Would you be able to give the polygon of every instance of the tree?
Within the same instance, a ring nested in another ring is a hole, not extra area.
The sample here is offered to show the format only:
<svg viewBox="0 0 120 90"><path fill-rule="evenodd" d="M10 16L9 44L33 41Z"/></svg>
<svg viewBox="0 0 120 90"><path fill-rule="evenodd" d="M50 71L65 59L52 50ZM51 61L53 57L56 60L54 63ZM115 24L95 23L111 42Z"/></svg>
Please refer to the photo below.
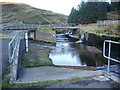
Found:
<svg viewBox="0 0 120 90"><path fill-rule="evenodd" d="M77 18L78 20L77 16L78 18L78 11L76 9L72 8L71 12L68 18L68 23L77 23Z"/></svg>
<svg viewBox="0 0 120 90"><path fill-rule="evenodd" d="M107 7L107 3L105 2L83 2L79 5L78 6L78 10L74 9L74 7L71 11L71 14L69 16L69 23L78 23L83 24L94 23L98 20L101 20L106 19Z"/></svg>

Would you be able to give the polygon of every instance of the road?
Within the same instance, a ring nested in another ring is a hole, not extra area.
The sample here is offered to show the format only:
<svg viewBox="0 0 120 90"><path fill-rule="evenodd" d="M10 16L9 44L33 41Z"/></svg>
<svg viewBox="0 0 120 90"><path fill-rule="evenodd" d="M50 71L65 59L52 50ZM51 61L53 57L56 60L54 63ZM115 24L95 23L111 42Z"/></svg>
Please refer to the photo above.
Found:
<svg viewBox="0 0 120 90"><path fill-rule="evenodd" d="M2 66L2 69L0 69L0 77L2 72L2 75L4 75L7 68L8 60L8 45L10 41L11 40L8 40L0 39L0 63L1 65L0 66Z"/></svg>

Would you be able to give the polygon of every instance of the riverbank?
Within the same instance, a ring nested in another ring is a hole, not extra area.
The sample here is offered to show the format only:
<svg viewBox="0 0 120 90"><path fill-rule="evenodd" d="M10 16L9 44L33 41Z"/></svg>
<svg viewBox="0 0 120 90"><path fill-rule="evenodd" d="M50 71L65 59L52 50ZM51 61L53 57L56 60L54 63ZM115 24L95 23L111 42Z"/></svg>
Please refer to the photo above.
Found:
<svg viewBox="0 0 120 90"><path fill-rule="evenodd" d="M80 29L80 33L81 35L84 34L84 37L83 42L88 45L97 47L98 49L102 50L103 48L103 44L104 40L110 40L120 42L120 29L119 25L107 26L99 26L95 23L91 24L88 24L82 25ZM115 50L113 51L118 50L120 49L117 45L117 49L115 48L113 49Z"/></svg>
<svg viewBox="0 0 120 90"><path fill-rule="evenodd" d="M53 61L49 59L49 55L50 49L48 48L33 46L29 46L29 52L28 52L23 55L22 61L21 59L22 63L22 67L25 68L35 67L46 66L53 65L52 62Z"/></svg>
<svg viewBox="0 0 120 90"><path fill-rule="evenodd" d="M81 68L77 67L76 69L70 69L74 67L69 68L61 67L55 67L52 63L52 61L48 58L49 52L52 49L41 47L40 47L32 45L32 46L30 45L28 53L25 53L24 59L22 63L24 63L23 67L19 75L19 77L15 84L9 84L9 74L7 75L3 81L3 88L30 88L34 87L41 88L48 88L53 87L51 88L56 88L56 86L60 83L59 87L57 88L63 88L61 87L68 88L70 87L69 83L75 82L79 82L78 81L84 84L84 82L80 80L85 80L85 82L90 82L87 80L88 78L91 79L92 77L96 77L96 75L100 75L104 76L102 72L101 74L101 71L97 71L92 69L90 70L84 69L86 68ZM107 87L111 85L114 87L114 83L111 84L111 81L108 82L104 82L105 83L106 83ZM66 83L64 84L68 86L61 86L62 83ZM72 86L74 86L73 88L78 87L76 87L77 83ZM90 83L87 84L89 85L85 86L84 87L84 88L88 86L89 88ZM97 85L93 83L92 86ZM100 82L99 84L104 83L102 82ZM53 84L58 84L54 86ZM88 67L89 69L91 68L89 67ZM30 82L32 83L27 83ZM91 82L91 80L89 81ZM97 80L96 82L98 82ZM92 80L93 82L93 79ZM116 85L115 86L116 88Z"/></svg>
<svg viewBox="0 0 120 90"><path fill-rule="evenodd" d="M104 26L99 26L95 23L91 24L93 23L89 24L82 25L80 28L80 31L82 31L94 34L100 36L112 37L116 38L114 37L119 38L120 38L120 30L119 32L120 26L118 25Z"/></svg>

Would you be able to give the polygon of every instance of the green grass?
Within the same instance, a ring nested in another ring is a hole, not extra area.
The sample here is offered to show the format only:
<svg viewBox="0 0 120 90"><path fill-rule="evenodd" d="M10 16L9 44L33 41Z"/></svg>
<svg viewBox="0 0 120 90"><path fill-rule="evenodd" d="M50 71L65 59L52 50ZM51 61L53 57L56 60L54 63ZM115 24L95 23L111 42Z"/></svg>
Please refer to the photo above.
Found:
<svg viewBox="0 0 120 90"><path fill-rule="evenodd" d="M116 82L112 80L111 81L112 83L120 88L120 83Z"/></svg>
<svg viewBox="0 0 120 90"><path fill-rule="evenodd" d="M11 87L11 84L9 84L10 79L10 75L8 74L9 75L5 75L5 76L2 83L2 87L7 88Z"/></svg>
<svg viewBox="0 0 120 90"><path fill-rule="evenodd" d="M5 79L4 77L2 84L2 88L18 88L26 86L35 86L39 87L47 85L57 84L65 82L73 82L77 81L84 80L94 77L96 77L96 74L95 76L83 77L85 78L75 77L70 79L56 80L42 81L31 83L27 83L15 84L11 84L9 83L10 77L9 73L8 75L5 75ZM120 87L119 83L115 82L113 80L110 82L119 87Z"/></svg>
<svg viewBox="0 0 120 90"><path fill-rule="evenodd" d="M56 43L56 41L44 40L40 39L35 41L39 41L49 43Z"/></svg>
<svg viewBox="0 0 120 90"><path fill-rule="evenodd" d="M0 90L2 87L2 82L0 82Z"/></svg>
<svg viewBox="0 0 120 90"><path fill-rule="evenodd" d="M48 33L55 34L55 31L52 30L52 28L42 28L41 31L44 32Z"/></svg>
<svg viewBox="0 0 120 90"><path fill-rule="evenodd" d="M111 37L120 37L120 35L116 35L113 33L118 33L118 29L117 31L118 26L117 25L115 26L97 26L97 24L89 24L87 25L83 25L80 29L81 31L97 34L95 35L103 36L103 35ZM113 30L112 31L112 29L113 29Z"/></svg>
<svg viewBox="0 0 120 90"><path fill-rule="evenodd" d="M16 22L19 23L23 22L21 23L34 24L42 24L47 23L51 24L56 23L66 23L67 21L67 16L59 14L57 14L53 12L41 9L34 8L29 6L25 4L21 7L21 5L17 4L16 6L16 4L12 7L11 8L13 9L9 9L9 4L7 5L3 5L2 7L4 11L3 12L4 14L3 19L3 23L9 23L7 24L11 23L15 23L16 25ZM15 11L17 12L14 12ZM65 20L62 20L63 19Z"/></svg>
<svg viewBox="0 0 120 90"><path fill-rule="evenodd" d="M2 87L5 88L19 88L25 86L42 86L47 85L56 84L64 82L72 82L86 79L91 78L91 77L86 77L82 78L76 77L70 79L58 80L57 80L43 81L31 83L27 83L17 84L11 84L9 83L10 75L6 75L2 83ZM93 77L95 76L91 76Z"/></svg>
<svg viewBox="0 0 120 90"><path fill-rule="evenodd" d="M96 68L91 66L92 67L83 67L75 66L77 67L71 66L56 66L56 65L53 67L65 68L77 69L86 70L96 70Z"/></svg>
<svg viewBox="0 0 120 90"><path fill-rule="evenodd" d="M24 68L33 67L37 67L44 66L53 65L52 62L51 58L50 60L49 57L49 53L50 49L41 47L34 46L30 46L29 48L29 52L24 54L23 58L22 59L22 65Z"/></svg>

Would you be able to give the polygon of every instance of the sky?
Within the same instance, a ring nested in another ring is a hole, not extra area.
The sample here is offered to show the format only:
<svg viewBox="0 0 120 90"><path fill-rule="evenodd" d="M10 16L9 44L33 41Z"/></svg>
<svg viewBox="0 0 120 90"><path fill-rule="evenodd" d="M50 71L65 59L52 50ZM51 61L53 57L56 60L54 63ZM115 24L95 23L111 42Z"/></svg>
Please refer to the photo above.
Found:
<svg viewBox="0 0 120 90"><path fill-rule="evenodd" d="M19 2L27 4L37 8L48 10L58 13L65 14L65 15L69 15L71 11L71 10L74 6L76 9L77 5L79 5L81 1L84 1L82 0L0 0L0 2L6 2L4 1L13 2ZM100 1L98 0L92 0L95 1ZM111 0L106 0L109 1Z"/></svg>
<svg viewBox="0 0 120 90"><path fill-rule="evenodd" d="M80 2L82 0L0 0L0 2L8 1L9 2L20 2L31 5L31 6L42 9L48 10L59 13L67 15L69 15L71 11L72 7L76 7Z"/></svg>

